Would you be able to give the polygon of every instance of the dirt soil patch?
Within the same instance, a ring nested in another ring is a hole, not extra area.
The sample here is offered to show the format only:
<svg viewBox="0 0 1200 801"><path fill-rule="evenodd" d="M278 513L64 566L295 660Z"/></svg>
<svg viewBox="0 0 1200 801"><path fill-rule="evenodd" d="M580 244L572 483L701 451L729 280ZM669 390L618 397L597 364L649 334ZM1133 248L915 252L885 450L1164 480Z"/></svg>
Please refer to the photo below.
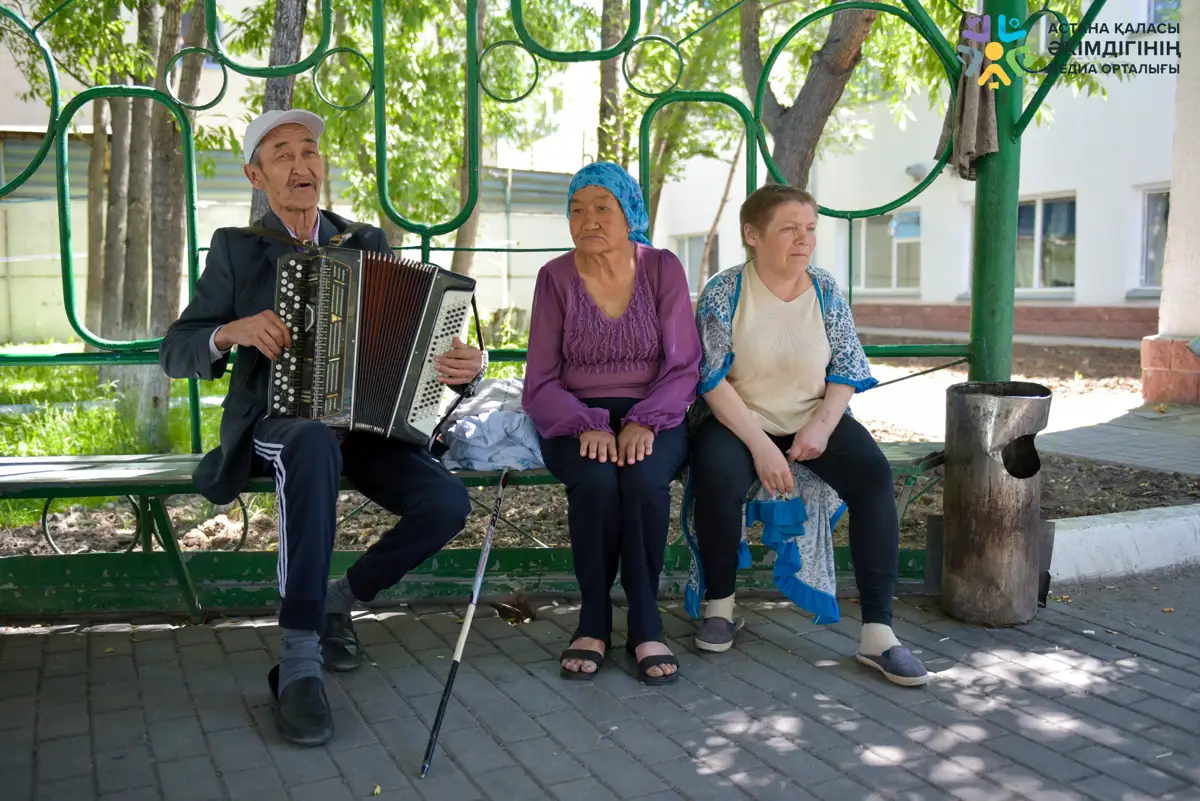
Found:
<svg viewBox="0 0 1200 801"><path fill-rule="evenodd" d="M1084 394L1098 390L1115 390L1141 393L1140 350L1134 349L1013 344L1012 380L1031 381L1045 385L1058 396ZM885 364L917 371L929 369L955 361L947 357L926 358L872 359L872 364ZM911 340L880 336L863 336L863 343L872 345L911 344ZM948 370L953 374L961 376L961 380L966 380L966 364Z"/></svg>
<svg viewBox="0 0 1200 801"><path fill-rule="evenodd" d="M1043 518L1050 519L1161 507L1200 502L1200 484L1191 476L1115 466L1053 455L1043 455ZM569 546L566 499L562 487L510 487L505 494L503 521L498 525L494 545L498 547ZM128 547L133 535L133 518L126 503L89 509L79 506L59 509L48 518L52 533L63 552L112 551ZM216 510L197 495L173 497L168 510L185 550L229 550L238 542L242 528L240 507ZM335 544L339 550L364 550L395 523L395 517L371 504L342 523ZM913 502L901 523L901 547L917 549L924 547L926 515L941 513L942 491L938 484ZM244 550L276 550L275 519L264 495L253 505ZM495 490L487 488L471 491L477 502L463 533L454 540L451 547L468 548L481 545ZM46 554L52 552L37 528L25 527L0 532L0 554ZM918 441L926 438L890 426L867 423L879 441ZM356 492L347 492L339 497L338 516L347 516L366 500ZM681 537L678 522L683 487L673 486L671 542ZM848 522L845 518L834 532L837 545L847 545Z"/></svg>

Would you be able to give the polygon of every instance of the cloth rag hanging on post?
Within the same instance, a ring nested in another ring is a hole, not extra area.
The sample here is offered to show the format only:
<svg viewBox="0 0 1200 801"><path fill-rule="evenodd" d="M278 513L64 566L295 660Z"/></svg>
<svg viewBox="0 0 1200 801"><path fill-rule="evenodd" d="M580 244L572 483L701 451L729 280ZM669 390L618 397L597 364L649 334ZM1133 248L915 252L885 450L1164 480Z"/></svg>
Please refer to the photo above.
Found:
<svg viewBox="0 0 1200 801"><path fill-rule="evenodd" d="M979 84L976 76L967 75L971 58L956 49L963 64L957 86L957 103L948 109L934 157L939 159L953 136L953 149L948 163L959 177L971 181L975 180L978 160L982 157L999 151L995 102L995 92ZM964 36L973 15L964 15L960 28L958 46L983 51L983 45ZM980 75L991 62L980 52Z"/></svg>

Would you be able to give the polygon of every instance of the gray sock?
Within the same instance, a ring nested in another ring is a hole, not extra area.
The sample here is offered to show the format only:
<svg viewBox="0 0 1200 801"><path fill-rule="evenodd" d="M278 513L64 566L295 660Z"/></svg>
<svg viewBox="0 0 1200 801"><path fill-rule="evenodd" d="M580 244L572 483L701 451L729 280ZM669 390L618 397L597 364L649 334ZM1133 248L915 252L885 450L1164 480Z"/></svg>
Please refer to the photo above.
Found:
<svg viewBox="0 0 1200 801"><path fill-rule="evenodd" d="M306 677L315 677L320 678L323 661L319 644L319 634L314 631L286 629L282 630L282 645L279 669L279 693L293 681Z"/></svg>
<svg viewBox="0 0 1200 801"><path fill-rule="evenodd" d="M326 614L349 614L357 602L350 588L347 577L343 576L339 579L330 581L327 586L326 603Z"/></svg>

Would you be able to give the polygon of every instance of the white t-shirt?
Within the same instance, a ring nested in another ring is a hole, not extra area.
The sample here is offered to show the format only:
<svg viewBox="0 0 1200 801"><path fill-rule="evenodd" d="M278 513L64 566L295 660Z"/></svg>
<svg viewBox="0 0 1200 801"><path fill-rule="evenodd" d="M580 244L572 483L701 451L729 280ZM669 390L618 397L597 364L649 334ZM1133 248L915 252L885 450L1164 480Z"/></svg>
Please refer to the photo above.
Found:
<svg viewBox="0 0 1200 801"><path fill-rule="evenodd" d="M760 280L752 262L744 269L741 295L734 317L732 334L735 357L727 379L765 432L779 436L794 434L807 423L825 398L826 370L831 353L815 285L789 303L780 299Z"/></svg>

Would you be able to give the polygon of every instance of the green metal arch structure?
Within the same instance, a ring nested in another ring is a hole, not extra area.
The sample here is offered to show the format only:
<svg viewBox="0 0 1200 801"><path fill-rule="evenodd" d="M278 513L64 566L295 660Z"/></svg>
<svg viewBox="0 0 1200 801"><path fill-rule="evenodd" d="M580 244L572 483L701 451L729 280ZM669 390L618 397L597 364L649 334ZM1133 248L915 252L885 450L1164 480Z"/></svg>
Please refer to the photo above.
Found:
<svg viewBox="0 0 1200 801"><path fill-rule="evenodd" d="M375 157L379 209L393 222L419 238L422 259L428 261L432 250L432 238L456 231L468 220L480 198L481 138L481 90L501 102L517 102L531 93L539 75L538 61L583 62L626 56L635 45L658 41L672 48L680 63L675 82L658 93L631 86L632 90L652 99L639 128L640 180L648 200L651 181L651 127L656 114L673 103L721 104L736 112L746 131L746 192L757 188L760 157L774 181L786 182L770 154L762 113L770 72L791 40L810 25L840 10L865 9L898 16L932 48L945 70L953 101L963 68L958 55L919 0L832 2L797 21L777 42L768 57L751 107L730 93L676 89L686 58L680 46L740 6L744 0L732 0L695 30L675 42L650 32L642 32L642 0L629 0L629 22L622 39L606 49L559 52L535 40L526 26L524 0L511 1L511 19L518 41L497 41L480 51L477 10L480 0L466 0L466 82L464 86L467 196L459 212L443 222L419 222L408 218L394 205L388 178L386 137L376 136ZM980 159L976 187L974 250L972 260L970 337L967 344L868 346L868 356L915 357L939 356L968 361L970 380L1006 381L1011 369L1017 216L1021 136L1107 0L1094 0L1047 68L1029 102L1025 103L1022 73L995 90L1000 151ZM376 131L385 130L388 98L385 83L386 54L384 0L372 1L372 55L349 48L330 48L334 0L320 0L321 36L313 51L295 63L263 67L241 64L223 49L218 34L216 0L207 3L208 48L188 48L174 55L171 64L190 52L206 52L218 61L227 80L228 71L261 78L314 73L320 98L337 113L372 101ZM166 106L180 126L184 161L189 298L199 271L196 213L196 155L188 109L171 94L143 86L99 86L81 92L60 108L60 80L54 59L38 29L74 1L66 0L34 26L0 0L0 15L27 36L44 61L50 92L50 122L35 157L20 173L0 187L0 200L24 184L41 166L55 142L64 143L72 119L84 103L102 97L144 98ZM160 339L109 341L86 329L75 298L72 252L68 147L57 147L55 161L62 283L66 315L74 331L97 353L0 354L0 366L55 365L156 364ZM534 62L534 84L521 96L499 98L481 81L481 61L493 47L522 46ZM336 53L355 56L369 67L370 85L356 105L336 105L320 90L319 73L325 60ZM822 215L849 220L853 248L853 221L889 212L918 196L932 184L950 158L951 143L926 179L903 196L876 208L857 210L819 209ZM984 13L1022 19L1027 32L1042 15L1066 22L1060 13L1045 7L1030 13L1026 0L984 0ZM189 379L191 450L201 451L198 381ZM128 575L130 579L167 570L160 565L138 562ZM491 361L524 361L524 351L492 350ZM223 558L221 554L196 554L193 563L200 565ZM148 518L159 513L147 506L140 512ZM447 557L446 564L467 557Z"/></svg>

